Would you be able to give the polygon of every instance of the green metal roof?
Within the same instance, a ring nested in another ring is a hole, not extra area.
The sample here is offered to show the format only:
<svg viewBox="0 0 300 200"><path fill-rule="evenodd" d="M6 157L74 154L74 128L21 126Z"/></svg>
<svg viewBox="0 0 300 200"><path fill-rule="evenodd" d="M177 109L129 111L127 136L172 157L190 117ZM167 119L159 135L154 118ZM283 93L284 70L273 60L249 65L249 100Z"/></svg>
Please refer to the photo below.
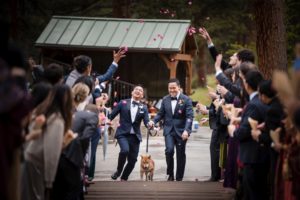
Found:
<svg viewBox="0 0 300 200"><path fill-rule="evenodd" d="M149 19L129 19L82 17L60 16L53 16L52 18L39 37L36 42L36 47L71 48L108 50L119 48L121 46L127 46L129 50L137 52L141 51L148 52L179 52L187 34L187 30L190 25L190 20L171 20Z"/></svg>

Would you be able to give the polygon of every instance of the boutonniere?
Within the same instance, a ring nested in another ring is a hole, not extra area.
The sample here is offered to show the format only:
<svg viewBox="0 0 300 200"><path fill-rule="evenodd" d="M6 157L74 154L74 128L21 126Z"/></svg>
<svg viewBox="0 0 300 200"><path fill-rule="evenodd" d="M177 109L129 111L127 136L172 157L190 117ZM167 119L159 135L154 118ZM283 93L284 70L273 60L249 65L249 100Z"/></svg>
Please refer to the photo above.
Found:
<svg viewBox="0 0 300 200"><path fill-rule="evenodd" d="M127 103L126 99L125 101L124 99L122 102L123 105L126 105Z"/></svg>
<svg viewBox="0 0 300 200"><path fill-rule="evenodd" d="M143 109L143 105L139 105L139 108L142 109Z"/></svg>
<svg viewBox="0 0 300 200"><path fill-rule="evenodd" d="M178 110L178 113L181 114L182 114L182 110Z"/></svg>
<svg viewBox="0 0 300 200"><path fill-rule="evenodd" d="M181 105L185 104L184 103L184 100L180 99L179 100L178 104Z"/></svg>

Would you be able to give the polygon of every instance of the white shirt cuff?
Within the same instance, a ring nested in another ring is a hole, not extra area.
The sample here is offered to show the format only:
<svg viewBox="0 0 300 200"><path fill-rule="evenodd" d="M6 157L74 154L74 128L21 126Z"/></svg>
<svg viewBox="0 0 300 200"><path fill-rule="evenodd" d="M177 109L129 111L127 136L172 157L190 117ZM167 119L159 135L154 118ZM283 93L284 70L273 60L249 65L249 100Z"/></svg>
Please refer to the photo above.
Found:
<svg viewBox="0 0 300 200"><path fill-rule="evenodd" d="M105 89L106 88L106 84L103 82L100 84L103 89Z"/></svg>
<svg viewBox="0 0 300 200"><path fill-rule="evenodd" d="M113 61L112 64L116 66L117 68L118 66L118 64L117 63Z"/></svg>
<svg viewBox="0 0 300 200"><path fill-rule="evenodd" d="M96 85L95 88L96 89L97 89L101 90L100 85Z"/></svg>
<svg viewBox="0 0 300 200"><path fill-rule="evenodd" d="M215 75L216 77L223 72L222 71L222 70L218 70L218 72L217 70Z"/></svg>
<svg viewBox="0 0 300 200"><path fill-rule="evenodd" d="M208 48L210 48L214 46L214 44L213 43L209 43L208 46Z"/></svg>

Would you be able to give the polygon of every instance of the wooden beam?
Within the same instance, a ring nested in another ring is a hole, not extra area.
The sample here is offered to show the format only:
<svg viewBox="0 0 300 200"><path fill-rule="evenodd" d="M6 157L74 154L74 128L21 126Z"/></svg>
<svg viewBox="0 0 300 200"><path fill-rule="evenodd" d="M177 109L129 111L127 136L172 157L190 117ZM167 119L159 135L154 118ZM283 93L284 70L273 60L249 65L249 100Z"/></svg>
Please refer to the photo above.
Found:
<svg viewBox="0 0 300 200"><path fill-rule="evenodd" d="M188 54L174 54L176 55L172 56L173 59L183 61L192 61L192 56Z"/></svg>

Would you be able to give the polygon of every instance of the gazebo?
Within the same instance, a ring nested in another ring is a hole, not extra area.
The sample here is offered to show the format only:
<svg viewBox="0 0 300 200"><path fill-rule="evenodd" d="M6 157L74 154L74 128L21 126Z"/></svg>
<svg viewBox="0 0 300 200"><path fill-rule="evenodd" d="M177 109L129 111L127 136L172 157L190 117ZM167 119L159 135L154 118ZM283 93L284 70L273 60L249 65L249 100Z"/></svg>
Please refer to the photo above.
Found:
<svg viewBox="0 0 300 200"><path fill-rule="evenodd" d="M176 77L180 80L183 89L186 94L191 94L192 65L192 61L197 51L197 47L193 35L188 35L188 30L190 26L190 20L139 19L109 18L84 17L62 16L53 16L39 37L36 41L35 46L41 49L42 64L46 65L50 62L59 62L71 64L74 57L80 54L84 54L90 56L93 61L93 70L103 73L112 61L112 51L124 46L128 48L127 57L121 61L119 68L116 74L120 79L130 83L136 84L141 83L147 88L149 97L160 97L166 94L168 79Z"/></svg>

